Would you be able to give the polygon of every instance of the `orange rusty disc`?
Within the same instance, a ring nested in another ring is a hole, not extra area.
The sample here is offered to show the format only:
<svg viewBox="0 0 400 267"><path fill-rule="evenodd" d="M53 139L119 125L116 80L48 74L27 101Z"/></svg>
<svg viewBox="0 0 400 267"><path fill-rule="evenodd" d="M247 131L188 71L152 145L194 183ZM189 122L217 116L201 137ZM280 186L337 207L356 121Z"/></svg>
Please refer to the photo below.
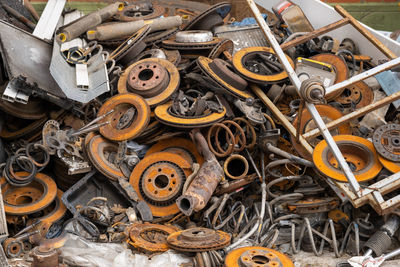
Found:
<svg viewBox="0 0 400 267"><path fill-rule="evenodd" d="M22 187L18 187L8 184L3 176L0 180L0 184L3 197L5 213L9 215L26 215L38 212L49 206L54 200L57 194L57 186L53 179L46 175L41 173L37 173L33 181L28 185ZM21 176L27 176L28 172L17 172L16 175Z"/></svg>
<svg viewBox="0 0 400 267"><path fill-rule="evenodd" d="M372 89L365 83L361 81L354 84L349 87L344 89L343 93L335 99L335 102L337 102L341 104L345 107L351 106L354 105L356 109L358 109L366 106L372 103L374 99L374 94Z"/></svg>
<svg viewBox="0 0 400 267"><path fill-rule="evenodd" d="M175 201L181 194L186 179L191 173L191 164L180 155L168 152L157 152L144 157L135 167L131 174L129 182L134 188L140 199L146 201L152 212L153 216L162 217L175 214L179 212L179 209Z"/></svg>
<svg viewBox="0 0 400 267"><path fill-rule="evenodd" d="M101 120L101 122L110 122L100 128L100 133L109 140L118 141L130 140L139 135L147 126L150 120L150 107L144 99L138 95L130 93L124 94L117 94L106 101L101 107L97 116L99 117L104 115L111 111L114 111ZM127 125L119 129L117 128L120 122L126 118L126 114L132 107L134 110L134 114L131 122L127 122Z"/></svg>
<svg viewBox="0 0 400 267"><path fill-rule="evenodd" d="M225 259L224 267L240 267L244 266L253 267L294 267L293 262L284 254L275 250L263 247L244 247L235 249L228 253Z"/></svg>
<svg viewBox="0 0 400 267"><path fill-rule="evenodd" d="M394 162L387 159L386 159L380 155L378 155L378 158L380 162L383 166L385 168L391 172L391 173L395 173L400 172L400 162Z"/></svg>

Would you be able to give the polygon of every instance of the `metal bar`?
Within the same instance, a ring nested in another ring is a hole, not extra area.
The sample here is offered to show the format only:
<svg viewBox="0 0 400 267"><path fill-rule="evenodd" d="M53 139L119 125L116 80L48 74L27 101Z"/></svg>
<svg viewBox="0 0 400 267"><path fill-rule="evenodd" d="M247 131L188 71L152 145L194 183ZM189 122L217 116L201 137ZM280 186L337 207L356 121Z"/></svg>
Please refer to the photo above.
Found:
<svg viewBox="0 0 400 267"><path fill-rule="evenodd" d="M344 173L351 186L352 190L358 195L360 194L360 186L357 181L355 177L343 156L329 131L314 105L306 102L306 106L308 109L320 131L338 162L341 169ZM273 34L263 18L261 14L253 0L247 0L247 2L254 15L255 19L262 30L269 43L275 52L288 75L291 81L297 90L300 96L301 82L297 76L294 70L287 59L286 56L280 47Z"/></svg>
<svg viewBox="0 0 400 267"><path fill-rule="evenodd" d="M2 4L2 7L10 14L24 24L32 30L35 29L36 25L36 24L31 21L16 10L9 6L5 4Z"/></svg>
<svg viewBox="0 0 400 267"><path fill-rule="evenodd" d="M330 130L350 121L382 107L391 103L392 102L400 99L400 91L393 94L366 106L356 110L337 119L326 124L326 127ZM311 138L314 138L320 135L319 131L316 127L315 129L309 131L303 134L303 138L307 140Z"/></svg>
<svg viewBox="0 0 400 267"><path fill-rule="evenodd" d="M255 95L257 95L257 97L261 99L261 100L267 107L278 120L282 123L285 128L292 136L297 136L296 129L281 112L274 104L266 95L262 90L261 88L254 84L251 84L250 87ZM308 153L311 156L313 152L313 149L309 143L300 135L299 138L299 142Z"/></svg>
<svg viewBox="0 0 400 267"><path fill-rule="evenodd" d="M35 9L32 5L29 0L25 0L24 3L25 8L28 10L36 21L39 21L40 17L36 10Z"/></svg>
<svg viewBox="0 0 400 267"><path fill-rule="evenodd" d="M355 28L366 38L379 50L386 56L391 59L394 59L398 57L380 41L374 36L353 17L342 7L338 5L337 5L334 7L337 12L345 18L347 18L351 21L349 21L353 26Z"/></svg>
<svg viewBox="0 0 400 267"><path fill-rule="evenodd" d="M400 64L400 57L397 58L392 60L375 67L374 68L361 73L350 78L349 79L326 88L326 94L331 94L335 92L344 88L346 88L355 83L363 80L375 75L384 71L389 70Z"/></svg>
<svg viewBox="0 0 400 267"><path fill-rule="evenodd" d="M32 34L37 37L46 40L51 40L62 12L63 11L66 0L49 0L46 5L45 9L44 9L40 18Z"/></svg>
<svg viewBox="0 0 400 267"><path fill-rule="evenodd" d="M304 43L314 38L326 33L334 30L348 24L350 22L349 18L345 18L343 19L338 21L330 24L314 31L306 34L302 36L295 38L295 39L281 45L281 50L285 51L291 48Z"/></svg>

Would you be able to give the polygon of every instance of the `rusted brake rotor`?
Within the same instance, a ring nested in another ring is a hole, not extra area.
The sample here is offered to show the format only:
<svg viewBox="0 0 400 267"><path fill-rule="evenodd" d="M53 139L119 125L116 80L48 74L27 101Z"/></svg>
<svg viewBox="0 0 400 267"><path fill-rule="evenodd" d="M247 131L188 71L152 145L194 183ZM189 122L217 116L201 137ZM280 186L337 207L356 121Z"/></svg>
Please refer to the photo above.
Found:
<svg viewBox="0 0 400 267"><path fill-rule="evenodd" d="M53 179L46 175L41 173L37 173L33 181L28 185L21 187L13 186L7 183L5 177L1 177L0 184L4 201L4 207L6 214L13 215L26 215L35 213L42 210L50 205L56 197L57 193L57 186ZM17 172L17 176L26 176L29 174L25 172Z"/></svg>
<svg viewBox="0 0 400 267"><path fill-rule="evenodd" d="M226 2L222 2L214 5L198 15L189 22L183 29L184 31L189 30L212 30L216 26L223 24L223 20L229 13L231 9L231 5Z"/></svg>
<svg viewBox="0 0 400 267"><path fill-rule="evenodd" d="M148 223L135 223L128 227L129 234L129 238L128 243L130 244L138 250L142 252L166 252L169 248L166 240L169 235L180 230L172 225L164 225Z"/></svg>
<svg viewBox="0 0 400 267"><path fill-rule="evenodd" d="M137 9L138 9L137 5L133 4L134 5L128 5L126 6L115 15L115 17L117 20L126 22L129 21L148 20L152 19L157 18L163 15L165 11L165 8L159 5L152 5L151 9L150 11L142 12L140 11L140 7L138 11Z"/></svg>
<svg viewBox="0 0 400 267"><path fill-rule="evenodd" d="M212 79L224 88L231 94L238 97L244 99L254 97L246 90L247 86L247 82L240 76L233 72L231 64L221 59L212 60L208 58L204 57L199 57L197 61L198 65L204 74Z"/></svg>
<svg viewBox="0 0 400 267"><path fill-rule="evenodd" d="M313 214L318 213L327 212L336 208L339 204L339 199L334 197L314 198L310 197L310 198L300 200L291 202L288 203L288 209L293 212L297 214Z"/></svg>
<svg viewBox="0 0 400 267"><path fill-rule="evenodd" d="M92 137L86 147L88 156L90 161L97 170L104 175L109 178L113 180L118 180L118 178L125 178L122 172L118 166L112 162L111 158L113 158L111 154L113 153L116 154L118 153L118 145L107 140L100 135L95 135L97 136Z"/></svg>
<svg viewBox="0 0 400 267"><path fill-rule="evenodd" d="M141 96L130 93L123 94L117 94L106 101L101 107L97 116L99 117L106 115L102 122L109 122L100 128L100 133L109 140L118 141L130 140L139 135L148 125L150 118L150 108L146 101ZM105 115L110 112L111 114Z"/></svg>
<svg viewBox="0 0 400 267"><path fill-rule="evenodd" d="M118 93L126 93L130 92L138 94L145 98L146 102L152 107L163 103L169 99L172 94L176 91L180 83L180 76L178 70L172 63L167 60L159 58L151 58L138 61L128 67L121 76L118 82Z"/></svg>
<svg viewBox="0 0 400 267"><path fill-rule="evenodd" d="M384 158L388 160L396 162L400 162L400 124L385 124L376 129L373 136L373 142L376 149L379 154Z"/></svg>
<svg viewBox="0 0 400 267"><path fill-rule="evenodd" d="M145 157L151 154L158 152L168 152L176 154L184 158L188 162L192 165L194 163L198 163L201 165L204 161L203 157L199 153L195 144L190 140L184 138L176 137L165 139L158 142L149 148L145 155Z"/></svg>
<svg viewBox="0 0 400 267"><path fill-rule="evenodd" d="M243 247L230 251L225 259L224 267L288 267L294 267L293 263L287 256L280 252L268 248L262 247Z"/></svg>
<svg viewBox="0 0 400 267"><path fill-rule="evenodd" d="M208 58L213 59L219 58L220 56L226 52L227 53L232 56L234 48L234 44L232 40L228 39L224 39L214 47L208 56Z"/></svg>
<svg viewBox="0 0 400 267"><path fill-rule="evenodd" d="M372 142L360 137L351 135L337 135L333 137L353 173L358 182L367 181L376 177L382 168L382 166L378 159L378 156ZM316 167L323 174L338 181L347 182L346 177L340 169L337 161L330 149L325 140L322 140L315 148L313 154L313 160Z"/></svg>
<svg viewBox="0 0 400 267"><path fill-rule="evenodd" d="M317 127L311 115L307 109L303 109L301 116L297 115L292 124L298 129L300 134L303 134ZM314 105L325 123L335 120L343 116L343 114L337 109L329 105ZM296 151L303 157L310 160L312 159L299 142L296 142L296 138L291 135L291 142ZM350 123L346 123L334 129L330 130L332 135L345 134L351 134ZM317 137L312 139L307 140L313 147L317 145L322 138ZM301 117L300 127L299 124L299 117Z"/></svg>
<svg viewBox="0 0 400 267"><path fill-rule="evenodd" d="M263 84L280 82L288 77L287 73L282 68L279 72L274 72L271 74L264 73L258 68L251 70L249 66L246 65L246 62L257 58L259 55L267 57L271 57L272 59L276 59L275 53L272 48L266 47L247 47L240 50L234 55L232 61L234 69L243 77L247 80L255 83L259 83ZM293 61L290 57L286 55L287 58L290 64L294 67Z"/></svg>
<svg viewBox="0 0 400 267"><path fill-rule="evenodd" d="M211 229L198 227L199 228L192 228L177 232L170 235L167 239L168 245L172 248L178 251L192 252L207 251L221 249L225 247L230 244L231 238L229 234L222 231L215 230Z"/></svg>
<svg viewBox="0 0 400 267"><path fill-rule="evenodd" d="M151 209L153 216L162 217L175 214L179 212L178 208L175 201L181 194L186 179L191 173L191 164L179 155L168 152L159 152L147 156L140 161L135 167L130 177L129 183L133 186L141 200L145 200Z"/></svg>
<svg viewBox="0 0 400 267"><path fill-rule="evenodd" d="M345 107L353 107L357 109L364 107L372 103L374 99L374 94L372 90L366 83L362 82L359 82L354 84L348 88L345 88L342 94L333 100L343 105Z"/></svg>

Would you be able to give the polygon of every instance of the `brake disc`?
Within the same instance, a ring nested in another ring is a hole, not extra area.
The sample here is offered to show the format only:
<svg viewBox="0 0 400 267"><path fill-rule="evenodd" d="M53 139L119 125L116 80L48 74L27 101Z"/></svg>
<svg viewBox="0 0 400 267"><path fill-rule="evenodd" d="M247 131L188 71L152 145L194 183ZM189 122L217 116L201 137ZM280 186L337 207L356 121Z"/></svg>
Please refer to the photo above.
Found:
<svg viewBox="0 0 400 267"><path fill-rule="evenodd" d="M400 162L400 124L385 124L376 129L373 135L373 142L376 149L379 154L384 158L388 160L396 162Z"/></svg>
<svg viewBox="0 0 400 267"><path fill-rule="evenodd" d="M29 185L21 187L16 187L7 183L3 176L0 180L0 184L4 202L4 207L6 214L13 215L26 215L38 212L49 206L54 200L57 194L57 186L53 179L46 175L41 173L37 173L33 181ZM17 172L16 174L20 176L25 176L29 173L23 172Z"/></svg>
<svg viewBox="0 0 400 267"><path fill-rule="evenodd" d="M299 120L299 116L298 114L292 123L296 129L299 129L299 133L302 134L314 129L318 127L317 126L312 118L311 114L309 113L308 109L303 109L301 116L301 120L300 127L298 127ZM328 123L337 119L344 115L337 109L329 105L314 105L325 123ZM296 151L304 158L311 160L311 158L301 144L297 142L295 137L291 136L291 142ZM349 123L345 123L338 127L330 130L331 135L346 134L351 134L351 129ZM322 136L320 136L307 140L312 147L314 147L323 139Z"/></svg>
<svg viewBox="0 0 400 267"><path fill-rule="evenodd" d="M194 163L198 163L201 165L204 161L203 157L199 153L195 144L190 140L184 138L176 137L165 139L158 142L149 148L146 153L145 157L157 152L168 152L176 154L184 158L188 162L192 165Z"/></svg>
<svg viewBox="0 0 400 267"><path fill-rule="evenodd" d="M41 119L35 120L28 120L18 119L10 115L5 122L2 128L0 133L0 137L7 140L12 140L24 137L25 139L30 139L39 135L43 126L47 120L47 116Z"/></svg>
<svg viewBox="0 0 400 267"><path fill-rule="evenodd" d="M197 61L198 65L204 74L215 81L217 83L231 94L242 99L245 99L253 97L246 89L248 84L242 77L233 72L233 68L231 64L221 59L212 60L208 58L204 57L199 57Z"/></svg>
<svg viewBox="0 0 400 267"><path fill-rule="evenodd" d="M310 198L299 200L293 202L289 202L288 205L288 209L292 212L298 214L312 214L319 213L328 212L338 207L339 203L339 199L338 199L334 197L316 198L310 197Z"/></svg>
<svg viewBox="0 0 400 267"><path fill-rule="evenodd" d="M231 5L226 2L222 2L212 6L208 9L194 18L193 18L191 22L184 27L183 30L212 30L215 26L223 25L223 20L229 13L231 9Z"/></svg>
<svg viewBox="0 0 400 267"><path fill-rule="evenodd" d="M293 263L287 256L280 252L268 248L262 247L243 247L241 248L235 249L228 253L225 259L225 266L234 267L261 267L259 266L268 267L294 267Z"/></svg>
<svg viewBox="0 0 400 267"><path fill-rule="evenodd" d="M137 249L142 252L166 252L169 248L166 240L169 235L180 230L172 225L164 225L148 223L133 223L129 228L129 238L128 243Z"/></svg>
<svg viewBox="0 0 400 267"><path fill-rule="evenodd" d="M46 106L42 100L35 98L30 98L27 104L24 104L16 102L11 102L1 99L0 100L0 109L16 117L23 119L34 120L41 119L48 116L45 114L47 113Z"/></svg>
<svg viewBox="0 0 400 267"><path fill-rule="evenodd" d="M124 94L118 94L108 99L102 106L99 111L97 116L100 117L112 111L111 113L104 117L101 121L109 123L100 128L100 134L109 139L115 141L121 141L133 139L141 133L148 125L150 118L150 108L146 101L141 96L130 93L126 93Z"/></svg>
<svg viewBox="0 0 400 267"><path fill-rule="evenodd" d="M175 36L171 37L173 38L167 40L163 40L162 43L163 48L168 49L188 50L192 50L196 52L196 53L200 53L201 52L197 50L207 50L212 49L222 41L222 39L217 37L213 37L211 41L201 42L190 42L192 43L184 42L179 42L177 41Z"/></svg>
<svg viewBox="0 0 400 267"><path fill-rule="evenodd" d="M118 92L121 94L131 92L136 93L144 97L147 103L152 107L163 103L168 100L173 93L178 89L180 82L180 76L176 67L169 60L158 58L148 58L136 62L128 67L120 77L118 83Z"/></svg>
<svg viewBox="0 0 400 267"><path fill-rule="evenodd" d="M354 84L348 88L345 88L342 94L333 100L343 105L345 107L353 107L357 109L364 107L372 103L374 99L374 94L372 90L366 83L362 82L359 82Z"/></svg>
<svg viewBox="0 0 400 267"><path fill-rule="evenodd" d="M197 227L176 232L170 235L167 239L168 245L173 249L178 251L191 252L208 251L212 250L221 249L225 247L230 244L231 238L229 234L222 231L205 228Z"/></svg>
<svg viewBox="0 0 400 267"><path fill-rule="evenodd" d="M360 182L370 180L376 177L382 168L382 166L378 159L378 156L372 142L360 137L351 135L335 135L333 138L355 176L356 180ZM322 140L315 148L313 154L313 162L318 170L325 175L338 181L347 182L348 180L340 169L337 161L330 149L325 140Z"/></svg>
<svg viewBox="0 0 400 267"><path fill-rule="evenodd" d="M260 66L262 62L258 64L252 65L248 63L260 56L271 57L271 60L279 63L276 55L272 48L266 47L247 47L239 50L233 57L232 61L234 69L243 77L247 80L256 83L266 84L279 82L289 77L286 72L282 67L279 71L275 71L271 74L265 73ZM293 60L287 54L286 57L293 68L294 66Z"/></svg>
<svg viewBox="0 0 400 267"><path fill-rule="evenodd" d="M182 156L168 152L158 152L144 157L135 167L131 174L129 182L134 188L140 199L146 201L152 212L153 216L162 217L175 214L179 212L179 209L175 201L181 194L186 179L191 173L191 165Z"/></svg>
<svg viewBox="0 0 400 267"><path fill-rule="evenodd" d="M233 53L234 48L234 44L232 40L228 39L223 39L225 40L220 41L212 50L208 56L208 58L213 59L219 58L224 52L226 52L230 55L234 54Z"/></svg>
<svg viewBox="0 0 400 267"><path fill-rule="evenodd" d="M124 9L120 11L115 15L115 19L126 22L130 21L147 20L154 19L159 17L163 15L165 11L165 8L159 5L155 5L153 4L150 9L150 10L141 11L135 3L132 4L134 5L128 5L123 8Z"/></svg>
<svg viewBox="0 0 400 267"><path fill-rule="evenodd" d="M112 180L116 181L120 178L126 178L122 172L119 167L115 164L113 159L118 152L118 145L109 141L105 139L100 135L98 135L91 138L87 147L87 154L91 162L96 169L101 173Z"/></svg>

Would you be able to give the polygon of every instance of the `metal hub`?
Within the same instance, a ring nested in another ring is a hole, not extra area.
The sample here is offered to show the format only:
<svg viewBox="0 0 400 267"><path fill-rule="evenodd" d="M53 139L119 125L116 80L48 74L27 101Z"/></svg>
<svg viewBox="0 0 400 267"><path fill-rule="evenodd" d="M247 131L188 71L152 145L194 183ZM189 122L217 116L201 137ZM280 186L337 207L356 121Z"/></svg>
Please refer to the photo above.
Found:
<svg viewBox="0 0 400 267"><path fill-rule="evenodd" d="M381 126L375 130L373 137L373 142L376 149L379 154L386 159L392 161L396 162L400 162L400 124L387 124Z"/></svg>

